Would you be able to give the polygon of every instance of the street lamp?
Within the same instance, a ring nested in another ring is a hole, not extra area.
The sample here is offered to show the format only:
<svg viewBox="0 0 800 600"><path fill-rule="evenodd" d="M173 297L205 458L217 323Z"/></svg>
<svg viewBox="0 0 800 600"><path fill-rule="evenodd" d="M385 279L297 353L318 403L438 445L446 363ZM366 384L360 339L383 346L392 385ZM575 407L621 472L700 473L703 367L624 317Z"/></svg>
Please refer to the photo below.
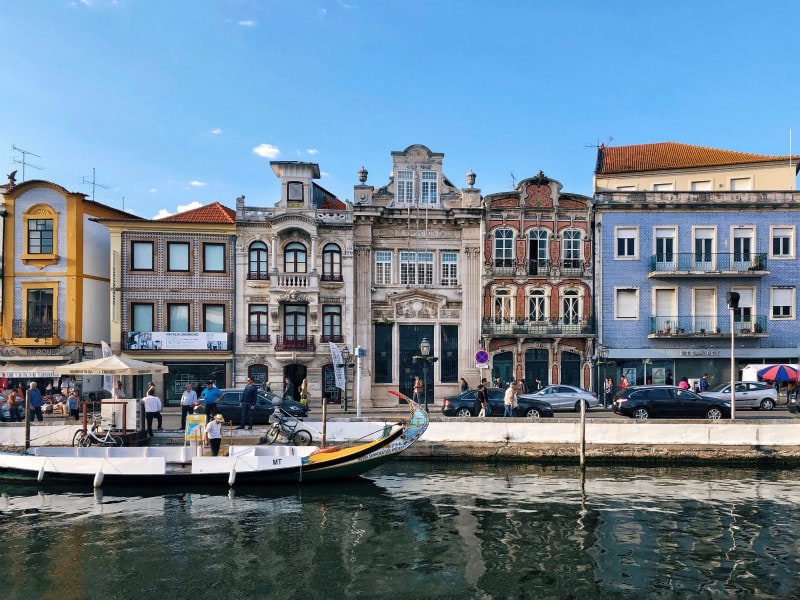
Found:
<svg viewBox="0 0 800 600"><path fill-rule="evenodd" d="M424 403L426 412L428 412L428 406L427 391L428 387L427 376L427 365L430 363L434 363L439 359L434 356L430 356L431 344L427 338L423 338L420 344L420 355L415 356L413 357L414 361L423 361L423 377Z"/></svg>
<svg viewBox="0 0 800 600"><path fill-rule="evenodd" d="M727 292L727 302L730 314L730 335L731 339L730 374L730 393L731 415L731 421L735 420L735 387L736 377L735 346L735 329L734 324L735 312L739 307L740 294L736 292Z"/></svg>
<svg viewBox="0 0 800 600"><path fill-rule="evenodd" d="M608 348L601 344L597 345L597 353L592 357L595 362L595 366L597 382L596 390L598 397L603 399L603 406L606 406L608 399L606 398L605 385L604 379L601 379L601 372L600 365L605 365L608 358Z"/></svg>
<svg viewBox="0 0 800 600"><path fill-rule="evenodd" d="M337 367L344 368L345 379L344 398L344 411L347 412L348 410L347 382L347 370L349 366L349 361L351 357L351 352L346 344L341 351L343 362L342 364L337 365Z"/></svg>

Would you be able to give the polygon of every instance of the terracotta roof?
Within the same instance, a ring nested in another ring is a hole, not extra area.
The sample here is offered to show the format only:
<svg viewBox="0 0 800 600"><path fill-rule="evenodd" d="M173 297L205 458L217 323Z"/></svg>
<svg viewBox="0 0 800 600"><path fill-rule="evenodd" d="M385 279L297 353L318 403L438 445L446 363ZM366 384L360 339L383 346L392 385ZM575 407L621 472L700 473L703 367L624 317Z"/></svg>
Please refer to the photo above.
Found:
<svg viewBox="0 0 800 600"><path fill-rule="evenodd" d="M724 166L742 164L789 161L789 156L769 156L709 148L671 142L611 147L599 147L596 174L608 174L673 169ZM800 157L792 156L792 162L799 162Z"/></svg>
<svg viewBox="0 0 800 600"><path fill-rule="evenodd" d="M156 220L164 222L196 223L217 224L235 224L236 211L223 205L218 202L214 202L197 208L166 217Z"/></svg>

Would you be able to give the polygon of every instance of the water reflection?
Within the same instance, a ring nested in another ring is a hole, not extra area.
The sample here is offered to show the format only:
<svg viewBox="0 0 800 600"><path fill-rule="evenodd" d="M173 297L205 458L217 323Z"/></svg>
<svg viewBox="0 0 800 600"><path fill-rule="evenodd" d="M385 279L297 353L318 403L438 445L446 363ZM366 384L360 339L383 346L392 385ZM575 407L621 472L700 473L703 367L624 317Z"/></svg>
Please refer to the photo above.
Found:
<svg viewBox="0 0 800 600"><path fill-rule="evenodd" d="M800 528L793 514L800 490L800 480L794 472L711 469L589 469L584 477L578 468L525 466L496 467L476 465L438 467L427 463L397 462L349 484L181 491L110 488L95 493L73 488L61 489L0 485L0 518L4 534L0 560L14 566L8 589L17 597L93 597L102 589L106 597L192 597L371 598L377 597L468 598L790 597L797 589Z"/></svg>

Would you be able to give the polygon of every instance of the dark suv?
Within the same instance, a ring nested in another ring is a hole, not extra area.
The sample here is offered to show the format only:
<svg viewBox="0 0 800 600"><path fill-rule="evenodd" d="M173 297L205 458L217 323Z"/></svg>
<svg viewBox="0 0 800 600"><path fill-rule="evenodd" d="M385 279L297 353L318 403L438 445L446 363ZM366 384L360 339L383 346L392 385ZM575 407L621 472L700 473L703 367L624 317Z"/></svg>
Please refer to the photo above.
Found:
<svg viewBox="0 0 800 600"><path fill-rule="evenodd" d="M617 414L643 420L653 417L704 418L712 420L717 420L730 417L730 403L721 399L702 396L692 391L673 386L631 386L620 391L615 397L613 404L613 410Z"/></svg>
<svg viewBox="0 0 800 600"><path fill-rule="evenodd" d="M481 408L477 400L477 389L470 389L456 396L445 397L442 402L442 414L446 416L469 417L477 416ZM553 410L549 403L534 399L518 397L518 405L514 412L515 416L532 418L547 417L553 417ZM489 412L486 416L502 416L504 412L504 398L505 390L498 388L487 388Z"/></svg>

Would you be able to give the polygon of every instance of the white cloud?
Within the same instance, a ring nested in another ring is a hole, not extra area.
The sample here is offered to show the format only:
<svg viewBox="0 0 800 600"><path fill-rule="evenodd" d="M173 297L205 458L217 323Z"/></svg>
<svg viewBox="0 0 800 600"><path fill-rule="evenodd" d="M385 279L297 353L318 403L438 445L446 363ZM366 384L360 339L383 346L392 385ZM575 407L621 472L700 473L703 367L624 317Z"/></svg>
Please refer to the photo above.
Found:
<svg viewBox="0 0 800 600"><path fill-rule="evenodd" d="M158 192L158 188L151 188L149 191L149 193L156 193Z"/></svg>
<svg viewBox="0 0 800 600"><path fill-rule="evenodd" d="M201 181L195 180L194 180L190 182L190 186L195 187L202 187L206 185L206 183Z"/></svg>
<svg viewBox="0 0 800 600"><path fill-rule="evenodd" d="M263 143L253 148L252 152L264 158L274 159L280 154L280 150L276 147L269 144Z"/></svg>
<svg viewBox="0 0 800 600"><path fill-rule="evenodd" d="M315 155L319 153L320 152L316 149L307 149L306 152L311 155Z"/></svg>
<svg viewBox="0 0 800 600"><path fill-rule="evenodd" d="M341 0L339 0L338 3L340 6L346 9L351 10L357 8L357 5L349 4L346 3Z"/></svg>
<svg viewBox="0 0 800 600"><path fill-rule="evenodd" d="M178 213L180 213L195 209L204 205L197 201L194 201L186 205L178 205L177 209Z"/></svg>
<svg viewBox="0 0 800 600"><path fill-rule="evenodd" d="M317 15L320 20L324 19L325 18L327 14L327 10L323 8L317 10Z"/></svg>
<svg viewBox="0 0 800 600"><path fill-rule="evenodd" d="M219 135L223 133L223 130L220 128L212 128L210 131L211 134L215 135Z"/></svg>
<svg viewBox="0 0 800 600"><path fill-rule="evenodd" d="M328 177L330 173L322 171L321 173L321 177Z"/></svg>
<svg viewBox="0 0 800 600"><path fill-rule="evenodd" d="M165 209L161 209L153 218L155 220L167 217L173 215Z"/></svg>
<svg viewBox="0 0 800 600"><path fill-rule="evenodd" d="M237 25L248 27L253 27L255 26L255 22L251 20L240 20Z"/></svg>

